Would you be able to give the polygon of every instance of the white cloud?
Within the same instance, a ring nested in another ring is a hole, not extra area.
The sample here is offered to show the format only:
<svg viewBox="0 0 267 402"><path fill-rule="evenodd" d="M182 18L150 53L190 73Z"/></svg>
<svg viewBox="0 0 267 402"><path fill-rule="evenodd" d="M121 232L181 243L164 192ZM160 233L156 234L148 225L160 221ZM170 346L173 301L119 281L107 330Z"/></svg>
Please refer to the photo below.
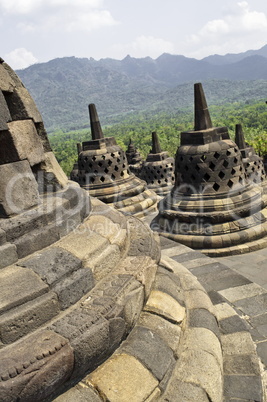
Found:
<svg viewBox="0 0 267 402"><path fill-rule="evenodd" d="M37 62L38 61L31 52L27 50L24 48L18 48L3 56L4 60L14 69L22 69L27 67Z"/></svg>
<svg viewBox="0 0 267 402"><path fill-rule="evenodd" d="M161 38L156 38L152 36L147 36L141 35L131 42L127 44L117 44L112 46L112 51L117 53L118 57L123 57L129 54L134 57L144 57L149 56L153 58L160 56L163 52L170 53L174 53L174 46L172 43Z"/></svg>
<svg viewBox="0 0 267 402"><path fill-rule="evenodd" d="M248 1L242 1L237 3L229 10L225 13L223 18L219 19L215 19L208 22L195 34L191 35L188 39L187 43L188 47L192 49L188 55L199 58L207 55L216 53L223 54L229 52L241 52L251 48L253 49L258 48L266 44L267 24L267 16L262 12L251 10Z"/></svg>
<svg viewBox="0 0 267 402"><path fill-rule="evenodd" d="M21 32L26 33L30 31L46 31L51 28L54 31L66 32L71 31L91 31L106 26L113 26L117 23L108 10L104 9L102 0L0 0L0 11L7 16L15 16L19 21L17 25Z"/></svg>

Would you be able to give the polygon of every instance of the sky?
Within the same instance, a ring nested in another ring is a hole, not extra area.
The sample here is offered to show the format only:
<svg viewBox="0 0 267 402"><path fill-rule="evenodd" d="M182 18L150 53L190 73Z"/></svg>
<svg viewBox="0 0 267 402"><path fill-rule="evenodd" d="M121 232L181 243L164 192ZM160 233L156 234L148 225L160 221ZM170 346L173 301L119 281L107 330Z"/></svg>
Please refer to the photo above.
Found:
<svg viewBox="0 0 267 402"><path fill-rule="evenodd" d="M0 0L0 56L14 69L25 68L31 64L45 62L58 57L72 56L99 59L108 57L120 60L128 55L138 58L150 56L154 59L165 53L180 55L200 59L213 54L239 53L252 49L259 49L267 43L267 0L249 0L245 1L223 0Z"/></svg>

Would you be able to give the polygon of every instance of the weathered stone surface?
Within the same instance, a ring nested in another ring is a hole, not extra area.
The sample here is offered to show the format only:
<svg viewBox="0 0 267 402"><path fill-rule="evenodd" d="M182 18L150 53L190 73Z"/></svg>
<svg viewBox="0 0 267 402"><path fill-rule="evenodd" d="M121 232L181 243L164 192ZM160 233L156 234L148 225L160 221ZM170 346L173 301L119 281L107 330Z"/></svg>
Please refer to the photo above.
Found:
<svg viewBox="0 0 267 402"><path fill-rule="evenodd" d="M146 312L142 312L138 321L138 325L150 329L158 334L169 347L174 351L177 349L180 338L181 333L181 329L179 325L174 324L163 318L155 314L151 314Z"/></svg>
<svg viewBox="0 0 267 402"><path fill-rule="evenodd" d="M145 294L143 286L142 287L139 283L139 286L133 290L131 292L128 298L125 300L124 305L123 312L124 310L124 318L128 325L128 328L132 328L136 323L143 308L145 299Z"/></svg>
<svg viewBox="0 0 267 402"><path fill-rule="evenodd" d="M93 370L100 362L109 350L109 322L105 319L100 314L93 310L76 308L53 323L51 329L68 339L74 351L75 357L75 366L73 374L74 378L80 376L88 370Z"/></svg>
<svg viewBox="0 0 267 402"><path fill-rule="evenodd" d="M40 327L59 313L59 305L56 293L50 292L25 303L1 315L0 320L0 338L4 344L8 344L17 340L21 337Z"/></svg>
<svg viewBox="0 0 267 402"><path fill-rule="evenodd" d="M81 260L87 260L89 261L100 254L106 248L109 243L107 239L91 231L88 227L85 221L79 228L78 232L80 236L77 236L77 233L71 233L59 241L58 246L66 250ZM90 247L87 246L90 244Z"/></svg>
<svg viewBox="0 0 267 402"><path fill-rule="evenodd" d="M185 316L185 308L178 303L174 298L165 293L153 289L144 308L145 311L152 312L160 315L167 318L175 323L179 323L182 322Z"/></svg>
<svg viewBox="0 0 267 402"><path fill-rule="evenodd" d="M0 350L0 358L1 362L0 377L3 381L0 381L0 402L11 402L20 399L26 402L30 402L34 400L43 400L52 393L54 389L64 383L70 376L73 370L74 360L73 352L68 342L62 337L50 331L44 331L44 330L18 341L15 348L6 347L5 349Z"/></svg>
<svg viewBox="0 0 267 402"><path fill-rule="evenodd" d="M226 303L222 303L220 304L216 304L215 307L215 314L218 321L228 318L236 314L235 310L228 304Z"/></svg>
<svg viewBox="0 0 267 402"><path fill-rule="evenodd" d="M161 402L168 402L176 399L177 401L190 402L194 401L205 402L210 402L210 399L207 394L203 388L197 384L187 382L179 381L175 381L173 379L162 396L159 400Z"/></svg>
<svg viewBox="0 0 267 402"><path fill-rule="evenodd" d="M205 328L193 328L189 327L184 334L179 346L178 351L180 357L185 350L193 350L197 351L201 350L206 352L215 357L219 366L221 371L223 370L223 365L222 350L220 342L218 338L214 333L209 330Z"/></svg>
<svg viewBox="0 0 267 402"><path fill-rule="evenodd" d="M0 63L0 87L2 91L5 91L12 92L15 86L15 84L12 78L8 72L5 67L7 65L4 63Z"/></svg>
<svg viewBox="0 0 267 402"><path fill-rule="evenodd" d="M156 238L150 235L149 228L146 224L139 220L133 217L128 219L130 240L130 246L128 251L128 255L131 256L145 255L149 256L157 262L159 261L160 257L160 248Z"/></svg>
<svg viewBox="0 0 267 402"><path fill-rule="evenodd" d="M154 391L158 384L158 382L155 378L135 357L125 354L117 354L111 358L86 378L86 383L96 386L99 391L105 395L110 402L124 402L127 400L134 402L139 402L145 400ZM140 385L142 382L142 388Z"/></svg>
<svg viewBox="0 0 267 402"><path fill-rule="evenodd" d="M32 120L19 120L8 123L8 128L17 151L20 159L21 160L27 159L31 166L35 165L42 162L45 158L43 146L41 141L38 135L34 124Z"/></svg>
<svg viewBox="0 0 267 402"><path fill-rule="evenodd" d="M0 246L0 268L1 268L5 267L14 263L18 260L17 250L15 245L10 243L7 243Z"/></svg>
<svg viewBox="0 0 267 402"><path fill-rule="evenodd" d="M60 306L62 310L67 308L74 304L88 292L93 288L94 284L94 278L91 270L87 268L83 268L76 271L69 277L63 279L53 287L53 291L57 294Z"/></svg>
<svg viewBox="0 0 267 402"><path fill-rule="evenodd" d="M57 222L51 223L43 227L38 228L27 233L21 237L18 237L14 242L17 248L18 257L23 258L33 253L54 243L59 240L60 236L60 227L58 227Z"/></svg>
<svg viewBox="0 0 267 402"><path fill-rule="evenodd" d="M262 391L261 380L260 376L258 377L252 376L232 375L228 375L224 377L224 395L229 398L232 397L240 398L244 398L245 400L260 401L262 400Z"/></svg>
<svg viewBox="0 0 267 402"><path fill-rule="evenodd" d="M9 310L14 307L16 307L43 294L48 291L48 287L34 272L29 269L19 267L15 266L10 266L1 270L0 271L0 312L3 312Z"/></svg>
<svg viewBox="0 0 267 402"><path fill-rule="evenodd" d="M245 355L254 354L255 352L255 347L252 341L251 336L248 332L241 332L239 333L229 334L221 336L222 347L224 355Z"/></svg>
<svg viewBox="0 0 267 402"><path fill-rule="evenodd" d="M68 179L66 175L58 163L53 152L45 152L44 157L44 161L41 165L41 171L48 175L50 174L49 179L50 185L55 185L59 184L61 187L65 187L67 185Z"/></svg>
<svg viewBox="0 0 267 402"><path fill-rule="evenodd" d="M58 397L54 399L54 402L101 402L103 401L101 397L97 394L96 390L95 390L90 387L82 383L77 385Z"/></svg>
<svg viewBox="0 0 267 402"><path fill-rule="evenodd" d="M0 229L0 245L1 245L5 244L7 240L6 239L6 234L4 230Z"/></svg>
<svg viewBox="0 0 267 402"><path fill-rule="evenodd" d="M266 311L267 295L267 291L266 293L240 300L235 303L237 308L241 310L245 314L250 316L254 316L265 313Z"/></svg>
<svg viewBox="0 0 267 402"><path fill-rule="evenodd" d="M233 287L223 290L219 291L220 294L232 303L238 300L246 299L247 298L252 297L266 293L266 290L260 286L255 283L251 283L249 284L232 288Z"/></svg>
<svg viewBox="0 0 267 402"><path fill-rule="evenodd" d="M81 268L82 266L81 260L65 250L60 248L52 247L44 251L37 253L33 256L18 264L22 267L31 268L35 272L49 285L51 285L59 281L63 277L70 274L75 271Z"/></svg>
<svg viewBox="0 0 267 402"><path fill-rule="evenodd" d="M8 122L12 119L11 118L6 102L3 94L1 90L0 91L0 132L8 129L7 122Z"/></svg>
<svg viewBox="0 0 267 402"><path fill-rule="evenodd" d="M215 402L222 402L222 373L217 359L208 352L201 350L192 350L188 349L183 352L174 369L172 378L171 378L167 387L164 396L168 395L171 401L177 390L179 396L179 389L181 382L196 386L202 388L208 396L207 400L211 400ZM197 400L206 401L204 393L198 389L195 389L196 395L205 399L195 399ZM205 362L205 371L203 368L203 362Z"/></svg>
<svg viewBox="0 0 267 402"><path fill-rule="evenodd" d="M249 355L228 355L224 357L224 373L227 375L260 375L259 361L257 355L255 354L251 354Z"/></svg>
<svg viewBox="0 0 267 402"><path fill-rule="evenodd" d="M220 321L220 328L222 333L225 334L247 331L249 331L250 328L246 321L241 318L237 315L234 315L234 316L226 318Z"/></svg>
<svg viewBox="0 0 267 402"><path fill-rule="evenodd" d="M218 338L220 337L218 325L216 320L213 314L211 314L208 310L200 308L201 309L192 309L188 311L188 325L192 327L199 328L205 328L209 330L215 334Z"/></svg>
<svg viewBox="0 0 267 402"><path fill-rule="evenodd" d="M162 380L168 369L171 364L174 363L174 359L172 350L167 346L160 336L158 336L156 332L146 328L138 326L136 326L127 338L120 347L120 353L124 353L132 355L136 357L143 365L149 369L156 378L160 381Z"/></svg>
<svg viewBox="0 0 267 402"><path fill-rule="evenodd" d="M13 120L19 120L32 119L36 123L42 122L41 116L32 98L29 93L25 87L21 85L20 87L14 88L13 92L6 96L6 100Z"/></svg>
<svg viewBox="0 0 267 402"><path fill-rule="evenodd" d="M168 294L176 300L182 305L184 305L184 296L180 281L177 275L175 275L165 269L161 268L159 268L156 276L155 281L153 286L154 290L158 290L164 292Z"/></svg>
<svg viewBox="0 0 267 402"><path fill-rule="evenodd" d="M1 197L0 212L0 216L5 217L20 213L32 207L37 205L40 200L37 185L29 165L28 161L25 160L4 165L0 165L0 191Z"/></svg>

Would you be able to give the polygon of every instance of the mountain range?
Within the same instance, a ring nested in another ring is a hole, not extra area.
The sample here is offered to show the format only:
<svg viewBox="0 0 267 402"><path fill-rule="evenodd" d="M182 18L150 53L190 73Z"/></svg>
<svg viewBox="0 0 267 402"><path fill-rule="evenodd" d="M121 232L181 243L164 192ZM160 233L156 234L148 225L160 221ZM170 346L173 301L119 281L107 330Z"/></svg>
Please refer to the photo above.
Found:
<svg viewBox="0 0 267 402"><path fill-rule="evenodd" d="M145 112L162 110L172 112L178 108L183 109L192 106L193 98L193 82L202 82L209 102L215 104L238 101L252 101L266 98L267 92L267 45L258 50L250 50L240 54L214 55L199 60L178 55L163 54L155 60L149 57L143 58L134 58L129 55L122 60L117 60L109 58L97 60L90 58L67 57L54 59L48 62L35 64L25 69L16 71L33 97L43 117L47 130L52 131L56 129L77 129L89 126L87 104L92 103L96 104L102 123L107 124L117 122L128 113Z"/></svg>

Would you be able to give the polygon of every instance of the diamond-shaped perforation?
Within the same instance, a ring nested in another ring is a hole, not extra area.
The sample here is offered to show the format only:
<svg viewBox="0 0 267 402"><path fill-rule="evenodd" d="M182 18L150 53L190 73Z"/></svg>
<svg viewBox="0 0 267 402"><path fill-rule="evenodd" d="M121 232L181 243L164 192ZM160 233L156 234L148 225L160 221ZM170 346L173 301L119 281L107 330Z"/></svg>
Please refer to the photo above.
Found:
<svg viewBox="0 0 267 402"><path fill-rule="evenodd" d="M215 159L218 159L220 156L221 155L217 152L215 152L214 155Z"/></svg>
<svg viewBox="0 0 267 402"><path fill-rule="evenodd" d="M218 183L214 183L213 188L216 192L220 189L220 185Z"/></svg>
<svg viewBox="0 0 267 402"><path fill-rule="evenodd" d="M112 165L112 161L110 159L108 162L109 167L110 166Z"/></svg>
<svg viewBox="0 0 267 402"><path fill-rule="evenodd" d="M112 174L111 177L112 180L115 180L116 178L114 174Z"/></svg>
<svg viewBox="0 0 267 402"><path fill-rule="evenodd" d="M206 155L202 155L200 158L201 161L204 162L205 162L207 158Z"/></svg>
<svg viewBox="0 0 267 402"><path fill-rule="evenodd" d="M107 168L105 168L104 171L107 175L109 171L109 169Z"/></svg>
<svg viewBox="0 0 267 402"><path fill-rule="evenodd" d="M226 153L227 156L230 156L231 155L231 151L227 150Z"/></svg>
<svg viewBox="0 0 267 402"><path fill-rule="evenodd" d="M235 165L238 161L238 160L235 156L234 161Z"/></svg>
<svg viewBox="0 0 267 402"><path fill-rule="evenodd" d="M233 187L234 183L232 180L229 180L227 184L228 187L231 188Z"/></svg>
<svg viewBox="0 0 267 402"><path fill-rule="evenodd" d="M197 165L196 165L195 169L198 173L200 171L200 167Z"/></svg>
<svg viewBox="0 0 267 402"><path fill-rule="evenodd" d="M100 179L101 182L104 182L105 181L105 177L103 176L101 176Z"/></svg>
<svg viewBox="0 0 267 402"><path fill-rule="evenodd" d="M203 177L204 180L207 181L210 179L210 175L207 173L205 173L205 175Z"/></svg>
<svg viewBox="0 0 267 402"><path fill-rule="evenodd" d="M223 180L224 176L225 178L225 173L222 171L220 171L218 175L221 180Z"/></svg>
<svg viewBox="0 0 267 402"><path fill-rule="evenodd" d="M227 168L229 164L230 163L226 160L224 160L223 165L226 169Z"/></svg>
<svg viewBox="0 0 267 402"><path fill-rule="evenodd" d="M97 157L96 159L96 156L93 156L92 159L94 161L96 161Z"/></svg>
<svg viewBox="0 0 267 402"><path fill-rule="evenodd" d="M115 166L114 169L116 171L120 170L119 169L118 166Z"/></svg>
<svg viewBox="0 0 267 402"><path fill-rule="evenodd" d="M212 161L209 163L209 168L213 171L216 166Z"/></svg>
<svg viewBox="0 0 267 402"><path fill-rule="evenodd" d="M234 168L231 170L231 174L234 175L235 175L236 171Z"/></svg>

